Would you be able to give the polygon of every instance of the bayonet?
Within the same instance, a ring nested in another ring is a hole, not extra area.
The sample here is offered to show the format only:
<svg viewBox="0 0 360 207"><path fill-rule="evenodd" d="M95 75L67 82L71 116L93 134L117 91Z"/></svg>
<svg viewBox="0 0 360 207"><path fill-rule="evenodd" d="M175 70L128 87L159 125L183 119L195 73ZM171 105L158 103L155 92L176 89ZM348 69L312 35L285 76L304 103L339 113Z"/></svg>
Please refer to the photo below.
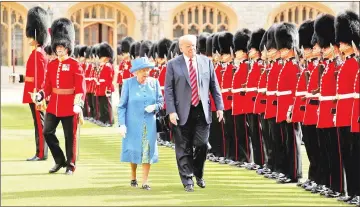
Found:
<svg viewBox="0 0 360 207"><path fill-rule="evenodd" d="M234 53L232 47L230 47L230 50L231 58L234 59Z"/></svg>

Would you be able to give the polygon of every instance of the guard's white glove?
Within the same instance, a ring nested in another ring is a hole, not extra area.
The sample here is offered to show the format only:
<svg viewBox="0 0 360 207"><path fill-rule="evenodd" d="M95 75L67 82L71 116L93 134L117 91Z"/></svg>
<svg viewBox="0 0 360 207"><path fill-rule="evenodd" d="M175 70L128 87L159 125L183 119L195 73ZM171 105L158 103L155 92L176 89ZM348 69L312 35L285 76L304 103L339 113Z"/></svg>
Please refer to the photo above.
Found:
<svg viewBox="0 0 360 207"><path fill-rule="evenodd" d="M119 132L121 137L124 138L125 138L127 131L127 129L125 125L121 125L119 128Z"/></svg>
<svg viewBox="0 0 360 207"><path fill-rule="evenodd" d="M287 120L286 118L287 123L290 123L291 121L292 110L293 106L289 106L287 113Z"/></svg>
<svg viewBox="0 0 360 207"><path fill-rule="evenodd" d="M34 103L40 103L43 99L44 98L41 93L37 92L38 93L27 92L30 94L31 98Z"/></svg>
<svg viewBox="0 0 360 207"><path fill-rule="evenodd" d="M82 110L82 108L78 105L74 105L73 108L73 112L77 114L79 114Z"/></svg>
<svg viewBox="0 0 360 207"><path fill-rule="evenodd" d="M150 106L146 106L145 109L146 112L151 113L155 111L156 105L148 105Z"/></svg>
<svg viewBox="0 0 360 207"><path fill-rule="evenodd" d="M333 116L333 122L335 126L336 124L336 115Z"/></svg>

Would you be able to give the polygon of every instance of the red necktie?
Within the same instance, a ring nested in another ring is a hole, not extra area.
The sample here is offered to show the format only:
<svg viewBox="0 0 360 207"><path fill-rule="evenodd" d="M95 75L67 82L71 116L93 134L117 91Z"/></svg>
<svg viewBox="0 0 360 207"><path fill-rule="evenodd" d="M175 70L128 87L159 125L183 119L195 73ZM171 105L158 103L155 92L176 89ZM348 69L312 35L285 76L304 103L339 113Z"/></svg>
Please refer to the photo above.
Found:
<svg viewBox="0 0 360 207"><path fill-rule="evenodd" d="M189 62L190 60L189 66L190 78L190 82L192 90L192 95L191 102L193 106L197 106L199 102L198 88L197 85L197 77L195 68L194 68L192 63L192 59L190 57Z"/></svg>

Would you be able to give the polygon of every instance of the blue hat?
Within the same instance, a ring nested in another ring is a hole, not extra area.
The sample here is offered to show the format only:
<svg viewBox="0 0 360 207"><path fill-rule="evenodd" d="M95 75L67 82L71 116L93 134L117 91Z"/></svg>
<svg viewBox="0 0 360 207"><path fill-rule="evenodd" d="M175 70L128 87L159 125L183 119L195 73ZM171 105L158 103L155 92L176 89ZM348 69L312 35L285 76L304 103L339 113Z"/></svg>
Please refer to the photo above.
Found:
<svg viewBox="0 0 360 207"><path fill-rule="evenodd" d="M130 72L133 73L139 70L146 68L153 68L155 67L155 63L151 63L147 57L139 57L141 58L137 58L131 61L132 68L131 66Z"/></svg>

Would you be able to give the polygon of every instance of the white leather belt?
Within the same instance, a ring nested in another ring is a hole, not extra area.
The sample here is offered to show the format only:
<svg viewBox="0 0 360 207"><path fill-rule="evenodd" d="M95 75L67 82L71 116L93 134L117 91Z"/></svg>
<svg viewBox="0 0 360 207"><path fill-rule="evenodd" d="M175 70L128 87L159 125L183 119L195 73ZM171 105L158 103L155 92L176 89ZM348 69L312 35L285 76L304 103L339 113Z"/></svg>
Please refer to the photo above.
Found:
<svg viewBox="0 0 360 207"><path fill-rule="evenodd" d="M227 89L222 89L221 92L224 93L228 92L232 89L230 88L225 88Z"/></svg>
<svg viewBox="0 0 360 207"><path fill-rule="evenodd" d="M320 97L320 94L318 93L314 95L311 93L307 92L306 95L307 98L316 98Z"/></svg>
<svg viewBox="0 0 360 207"><path fill-rule="evenodd" d="M277 96L290 95L292 94L292 91L278 91L276 92Z"/></svg>
<svg viewBox="0 0 360 207"><path fill-rule="evenodd" d="M88 81L93 79L90 78L85 78L85 80L87 80Z"/></svg>
<svg viewBox="0 0 360 207"><path fill-rule="evenodd" d="M248 93L249 92L257 91L257 88L255 87L251 87L253 88L247 88L245 89Z"/></svg>
<svg viewBox="0 0 360 207"><path fill-rule="evenodd" d="M266 88L259 88L257 91L260 93L266 92Z"/></svg>
<svg viewBox="0 0 360 207"><path fill-rule="evenodd" d="M99 82L105 82L105 79L100 79Z"/></svg>
<svg viewBox="0 0 360 207"><path fill-rule="evenodd" d="M160 89L163 90L164 90L164 86L160 86Z"/></svg>
<svg viewBox="0 0 360 207"><path fill-rule="evenodd" d="M243 92L246 90L243 88L239 88L237 89L232 89L232 93L236 93Z"/></svg>
<svg viewBox="0 0 360 207"><path fill-rule="evenodd" d="M360 93L354 93L354 98L356 99L360 99Z"/></svg>
<svg viewBox="0 0 360 207"><path fill-rule="evenodd" d="M338 94L337 97L338 100L345 99L354 98L354 93L350 93L348 94Z"/></svg>
<svg viewBox="0 0 360 207"><path fill-rule="evenodd" d="M276 91L268 91L267 90L266 95L270 96L271 95L276 95Z"/></svg>
<svg viewBox="0 0 360 207"><path fill-rule="evenodd" d="M320 96L319 99L321 101L326 101L335 100L336 98L336 96Z"/></svg>
<svg viewBox="0 0 360 207"><path fill-rule="evenodd" d="M295 95L296 96L306 96L307 94L307 92L305 91L298 91L300 92L296 92Z"/></svg>

